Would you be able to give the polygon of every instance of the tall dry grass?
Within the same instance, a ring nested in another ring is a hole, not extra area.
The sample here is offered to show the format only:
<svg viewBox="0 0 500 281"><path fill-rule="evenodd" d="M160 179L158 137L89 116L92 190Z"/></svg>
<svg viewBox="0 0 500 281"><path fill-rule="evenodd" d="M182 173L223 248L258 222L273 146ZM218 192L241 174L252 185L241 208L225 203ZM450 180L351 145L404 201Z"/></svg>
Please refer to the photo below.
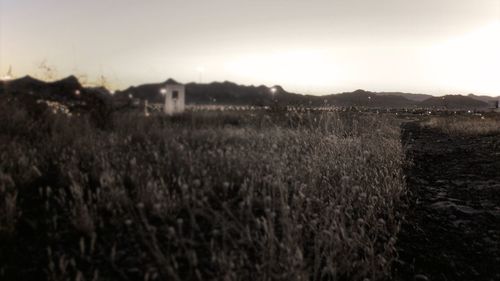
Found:
<svg viewBox="0 0 500 281"><path fill-rule="evenodd" d="M396 209L405 190L402 169L403 155L397 123L372 116L330 113L193 113L171 118L160 117L146 118L128 115L116 116L114 129L98 130L84 117L67 117L49 114L35 120L23 109L9 107L0 110L0 127L10 129L0 132L0 275L1 279L103 280L378 280L386 278L395 255L394 246L400 223Z"/></svg>

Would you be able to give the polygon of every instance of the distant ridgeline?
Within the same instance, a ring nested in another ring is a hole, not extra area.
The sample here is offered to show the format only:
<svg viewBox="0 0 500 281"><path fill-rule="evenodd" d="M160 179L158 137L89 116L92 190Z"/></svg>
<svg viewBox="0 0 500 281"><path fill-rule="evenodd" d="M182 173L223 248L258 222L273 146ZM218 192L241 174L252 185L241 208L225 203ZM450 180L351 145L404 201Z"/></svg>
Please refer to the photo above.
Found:
<svg viewBox="0 0 500 281"><path fill-rule="evenodd" d="M29 76L27 76L17 79L4 81L0 81L0 94L10 94L14 96L30 96L39 99L49 100L61 102L70 101L77 101L84 100L90 96L101 99L110 99L111 95L109 91L102 87L83 87L75 76L70 76L60 80L49 82L42 81Z"/></svg>
<svg viewBox="0 0 500 281"><path fill-rule="evenodd" d="M190 83L185 85L186 95L186 104L195 105L242 105L267 106L277 103L281 105L330 106L359 106L379 108L396 108L415 107L461 109L477 109L491 107L492 102L500 99L500 97L478 96L471 94L467 96L457 95L449 95L441 97L435 97L430 95L395 92L374 92L359 90L337 94L333 94L321 96L305 95L288 92L279 86L270 87L264 86L245 86L226 81L207 84ZM146 100L151 103L162 103L164 99L161 90L166 84L177 83L174 79L169 79L161 83L133 86L112 95L107 89L101 87L93 88L83 87L75 76L70 76L61 80L50 82L45 82L28 76L17 79L6 81L0 81L0 94L27 95L42 99L63 102L77 102L91 98L110 102L131 99Z"/></svg>

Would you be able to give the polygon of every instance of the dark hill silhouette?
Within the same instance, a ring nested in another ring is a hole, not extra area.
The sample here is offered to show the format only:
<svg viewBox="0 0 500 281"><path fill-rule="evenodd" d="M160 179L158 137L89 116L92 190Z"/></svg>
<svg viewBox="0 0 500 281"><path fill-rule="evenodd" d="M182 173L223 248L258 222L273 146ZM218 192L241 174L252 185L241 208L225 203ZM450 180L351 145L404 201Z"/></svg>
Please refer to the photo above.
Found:
<svg viewBox="0 0 500 281"><path fill-rule="evenodd" d="M498 101L500 100L500 96L493 97L493 96L480 95L476 95L471 93L472 94L467 95L467 96L472 98L478 100L488 103L494 101Z"/></svg>
<svg viewBox="0 0 500 281"><path fill-rule="evenodd" d="M261 105L259 106L269 105L276 101L281 103L292 104L304 104L321 99L316 96L308 96L287 92L280 86L269 87L263 86L248 86L240 85L227 81L223 82L215 82L207 84L190 83L186 84L186 103L191 104L213 104L236 105ZM117 91L114 96L116 99L126 98L130 95L134 98L144 99L150 102L162 102L163 98L160 92L161 88L170 83L177 83L174 79L169 79L164 82L154 84L146 84L130 87L122 91ZM270 89L275 88L274 94Z"/></svg>
<svg viewBox="0 0 500 281"><path fill-rule="evenodd" d="M12 80L5 81L1 81L0 86L0 93L9 92L13 93L24 92L28 93L30 91L34 91L38 92L42 90L46 86L46 82L39 80L28 75L21 78Z"/></svg>
<svg viewBox="0 0 500 281"><path fill-rule="evenodd" d="M210 104L214 103L223 104L237 104L241 105L245 104L258 105L268 105L272 100L270 88L263 86L243 86L230 82L226 81L224 82L215 82L208 84L204 84L190 83L186 85L186 102L193 104ZM275 95L286 93L283 89L278 90Z"/></svg>
<svg viewBox="0 0 500 281"><path fill-rule="evenodd" d="M163 102L164 99L160 92L161 89L167 85L172 84L180 84L173 79L170 78L165 81L161 83L157 83L145 84L137 86L132 86L122 91L118 91L114 93L114 98L128 98L130 95L135 98L146 100L150 102L158 103Z"/></svg>
<svg viewBox="0 0 500 281"><path fill-rule="evenodd" d="M0 95L8 97L12 97L16 100L33 104L38 100L42 100L55 101L66 105L76 111L89 112L97 119L104 119L105 115L109 115L109 109L112 104L111 95L109 91L103 87L85 88L81 85L75 76L69 76L60 80L49 82L42 81L29 76L26 76L21 78L7 81L0 81Z"/></svg>
<svg viewBox="0 0 500 281"><path fill-rule="evenodd" d="M419 104L423 107L441 108L456 109L466 109L485 108L489 106L488 103L478 100L468 96L456 95L448 95L440 97L433 97L423 101Z"/></svg>
<svg viewBox="0 0 500 281"><path fill-rule="evenodd" d="M390 107L395 108L412 107L416 106L425 107L455 108L459 109L466 108L483 108L488 107L488 103L480 100L489 101L499 98L472 95L466 96L452 96L438 97L422 94L415 94L396 92L375 92L360 90L322 96L305 95L289 92L278 85L272 87L239 85L228 81L205 84L193 83L186 84L186 104L246 105L263 106L275 104L288 105L322 106L326 105L341 106L360 106L378 108ZM51 82L45 82L28 76L8 81L0 81L0 94L5 93L30 95L35 98L53 100L62 102L84 100L82 97L92 96L99 99L129 100L128 96L156 103L163 103L163 97L160 92L161 88L169 84L180 84L173 79L168 79L163 82L146 84L130 87L111 95L108 90L102 87L90 88L84 88L75 76L70 76L60 80Z"/></svg>
<svg viewBox="0 0 500 281"><path fill-rule="evenodd" d="M291 105L305 104L319 99L315 96L309 96L287 92L281 86L267 87L262 85L260 86L244 86L226 81L221 83L217 82L206 84L189 83L186 86L187 103L198 104L209 104L213 103L222 104L245 105L269 105L275 102ZM274 87L274 94L272 90Z"/></svg>
<svg viewBox="0 0 500 281"><path fill-rule="evenodd" d="M380 93L375 93L376 95L385 96L398 96L403 97L409 100L420 102L432 97L432 95L424 94L418 94L399 92L378 92Z"/></svg>
<svg viewBox="0 0 500 281"><path fill-rule="evenodd" d="M34 78L30 76L24 76L24 77L17 79L7 81L3 81L0 85L0 93L7 93L17 95L25 94L28 95L32 95L38 98L53 100L66 100L77 99L83 88L83 87L75 76L69 76L60 80L49 82L45 82Z"/></svg>
<svg viewBox="0 0 500 281"><path fill-rule="evenodd" d="M346 92L339 94L335 94L327 96L326 97L330 104L341 106L355 106L378 107L408 107L415 106L417 102L408 99L404 97L399 96L387 95L381 95L377 93L359 89L353 92Z"/></svg>
<svg viewBox="0 0 500 281"><path fill-rule="evenodd" d="M407 107L417 105L417 102L401 96L387 95L360 90L354 92L321 96L305 95L288 92L279 85L268 87L263 85L257 86L251 86L239 85L228 81L223 82L215 82L207 84L191 83L186 84L186 103L191 104L210 104L233 105L248 105L263 106L278 103L284 105L299 105L322 106L326 104L330 105L347 106L390 107ZM148 100L150 102L162 102L163 98L160 93L160 90L170 79L165 82L154 84L146 84L129 88L125 90L115 93L115 98L125 98L129 96L136 98Z"/></svg>

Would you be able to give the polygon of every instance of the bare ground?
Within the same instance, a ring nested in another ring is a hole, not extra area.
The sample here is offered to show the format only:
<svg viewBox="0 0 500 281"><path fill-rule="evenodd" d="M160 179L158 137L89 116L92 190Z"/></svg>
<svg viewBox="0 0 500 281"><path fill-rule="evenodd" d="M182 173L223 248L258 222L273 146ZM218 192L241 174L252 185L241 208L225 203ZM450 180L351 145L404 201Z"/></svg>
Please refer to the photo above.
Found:
<svg viewBox="0 0 500 281"><path fill-rule="evenodd" d="M414 163L406 168L407 182L410 192L406 219L403 225L398 244L399 252L399 261L395 265L394 280L500 280L500 135L466 136L450 136L433 129L420 127L418 123L412 122L402 125L403 143L407 145L406 157Z"/></svg>

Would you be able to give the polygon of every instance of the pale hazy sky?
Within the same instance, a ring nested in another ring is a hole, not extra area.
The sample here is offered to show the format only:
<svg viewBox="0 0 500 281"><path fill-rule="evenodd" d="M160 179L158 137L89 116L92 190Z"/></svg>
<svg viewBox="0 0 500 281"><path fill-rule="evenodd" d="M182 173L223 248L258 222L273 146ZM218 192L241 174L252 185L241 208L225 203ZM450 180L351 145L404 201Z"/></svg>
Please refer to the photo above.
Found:
<svg viewBox="0 0 500 281"><path fill-rule="evenodd" d="M10 65L15 76L29 74L42 77L43 73L38 66L44 60L56 70L55 77L61 77L74 73L88 76L90 81L95 81L102 73L114 87L121 88L135 84L163 81L170 76L182 82L199 81L206 82L228 80L243 84L280 84L290 91L318 94L325 94L361 88L376 91L396 91L423 92L437 95L451 93L475 93L500 95L500 0L320 0L131 0L0 0L0 76L5 75Z"/></svg>

